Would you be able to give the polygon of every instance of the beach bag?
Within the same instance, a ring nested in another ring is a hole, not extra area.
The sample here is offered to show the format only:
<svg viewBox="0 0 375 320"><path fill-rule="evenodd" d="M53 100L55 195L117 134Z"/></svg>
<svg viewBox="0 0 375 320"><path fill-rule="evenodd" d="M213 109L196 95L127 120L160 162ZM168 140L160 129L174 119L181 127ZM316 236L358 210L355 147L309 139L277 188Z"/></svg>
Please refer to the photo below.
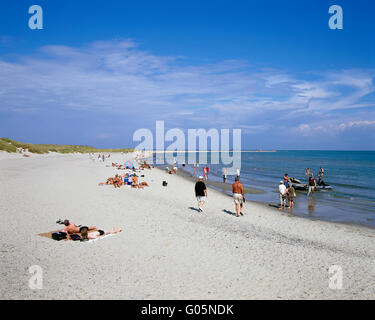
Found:
<svg viewBox="0 0 375 320"><path fill-rule="evenodd" d="M75 241L82 240L81 236L80 236L76 234L71 234L73 235L70 235L71 240Z"/></svg>
<svg viewBox="0 0 375 320"><path fill-rule="evenodd" d="M167 186L168 183L165 181L163 181L162 184L162 186Z"/></svg>
<svg viewBox="0 0 375 320"><path fill-rule="evenodd" d="M55 233L54 233L50 236L52 236L52 239L59 241L67 238L67 234L64 232L57 232Z"/></svg>

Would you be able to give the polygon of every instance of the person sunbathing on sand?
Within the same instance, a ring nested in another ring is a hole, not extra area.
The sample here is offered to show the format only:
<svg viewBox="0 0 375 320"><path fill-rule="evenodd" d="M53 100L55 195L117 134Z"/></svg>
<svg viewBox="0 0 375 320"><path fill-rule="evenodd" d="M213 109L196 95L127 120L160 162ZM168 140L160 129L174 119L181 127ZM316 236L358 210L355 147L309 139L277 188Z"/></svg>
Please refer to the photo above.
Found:
<svg viewBox="0 0 375 320"><path fill-rule="evenodd" d="M89 230L92 230L97 228L94 226L88 227L84 226L80 226L80 227L75 224L70 222L67 218L63 223L65 226L65 231L69 234L79 233L85 228Z"/></svg>
<svg viewBox="0 0 375 320"><path fill-rule="evenodd" d="M123 183L123 180L117 173L114 179L113 184L115 188L120 188Z"/></svg>
<svg viewBox="0 0 375 320"><path fill-rule="evenodd" d="M134 172L134 174L131 179L132 183L131 186L134 187L138 187L138 178L136 174Z"/></svg>
<svg viewBox="0 0 375 320"><path fill-rule="evenodd" d="M85 228L83 228L81 232L81 236L83 240L90 239L96 239L109 234L114 234L118 233L122 231L122 228L116 229L113 228L110 230L105 231L101 230L89 232L89 230L86 226Z"/></svg>
<svg viewBox="0 0 375 320"><path fill-rule="evenodd" d="M114 178L110 177L111 178L108 178L106 182L103 182L97 184L99 185L113 185L114 183Z"/></svg>

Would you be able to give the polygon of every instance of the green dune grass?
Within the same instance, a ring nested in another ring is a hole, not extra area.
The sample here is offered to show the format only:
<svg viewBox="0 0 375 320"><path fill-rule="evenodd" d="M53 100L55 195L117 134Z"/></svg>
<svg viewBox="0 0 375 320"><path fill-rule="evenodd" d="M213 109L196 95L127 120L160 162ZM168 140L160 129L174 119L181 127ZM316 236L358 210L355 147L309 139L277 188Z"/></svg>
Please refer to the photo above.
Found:
<svg viewBox="0 0 375 320"><path fill-rule="evenodd" d="M44 144L35 144L18 142L18 141L7 138L0 138L0 150L11 152L16 152L16 149L19 148L28 149L32 153L44 154L49 152L68 153L88 153L93 152L91 153L100 152L131 152L135 149L124 148L120 149L98 149L90 146L74 145L66 145Z"/></svg>

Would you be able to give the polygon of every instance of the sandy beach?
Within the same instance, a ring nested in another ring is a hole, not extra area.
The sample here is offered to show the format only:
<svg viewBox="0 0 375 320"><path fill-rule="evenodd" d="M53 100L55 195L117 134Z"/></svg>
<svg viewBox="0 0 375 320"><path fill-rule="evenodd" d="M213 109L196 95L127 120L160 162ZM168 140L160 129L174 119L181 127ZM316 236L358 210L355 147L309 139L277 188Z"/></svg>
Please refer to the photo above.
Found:
<svg viewBox="0 0 375 320"><path fill-rule="evenodd" d="M132 154L114 154L105 163L91 161L87 154L63 154L33 155L26 159L20 155L0 152L0 185L1 299L375 299L375 230L364 227L300 218L257 203L245 202L244 217L234 217L234 199L210 188L203 213L197 212L193 181L155 169L142 171L143 179L150 185L142 190L123 187L116 189L112 186L97 186L120 171L106 165L132 159ZM62 228L54 221L67 218L77 224L94 225L104 229L123 226L123 232L94 242L54 241L37 234ZM43 289L29 289L29 268L34 264L43 269ZM340 291L329 288L329 267L339 265L343 272L343 287ZM162 186L163 179L169 183L167 187Z"/></svg>

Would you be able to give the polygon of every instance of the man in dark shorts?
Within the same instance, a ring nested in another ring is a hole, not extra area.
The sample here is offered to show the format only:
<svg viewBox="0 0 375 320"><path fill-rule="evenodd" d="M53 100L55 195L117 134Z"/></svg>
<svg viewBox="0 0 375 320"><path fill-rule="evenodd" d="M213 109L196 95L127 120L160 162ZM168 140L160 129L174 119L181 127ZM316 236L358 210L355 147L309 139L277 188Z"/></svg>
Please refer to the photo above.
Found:
<svg viewBox="0 0 375 320"><path fill-rule="evenodd" d="M202 211L202 206L204 205L207 195L207 189L205 184L203 181L203 177L201 176L199 176L199 181L196 182L195 187L195 195L197 199L198 203L198 208L201 213Z"/></svg>

